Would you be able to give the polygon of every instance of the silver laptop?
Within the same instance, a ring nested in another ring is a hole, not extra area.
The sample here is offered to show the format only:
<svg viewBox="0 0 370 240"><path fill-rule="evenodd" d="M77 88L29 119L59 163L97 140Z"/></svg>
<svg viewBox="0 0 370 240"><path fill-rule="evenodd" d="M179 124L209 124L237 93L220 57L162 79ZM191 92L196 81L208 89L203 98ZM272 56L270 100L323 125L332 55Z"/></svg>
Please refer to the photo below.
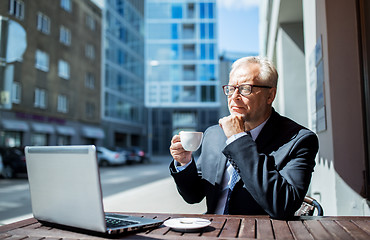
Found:
<svg viewBox="0 0 370 240"><path fill-rule="evenodd" d="M103 233L112 234L135 230L141 230L161 225L162 221L151 219L112 213L104 213L100 178L95 145L89 145L87 146L29 146L25 148L26 161L31 198L32 209L34 217L41 222L46 223L51 223Z"/></svg>

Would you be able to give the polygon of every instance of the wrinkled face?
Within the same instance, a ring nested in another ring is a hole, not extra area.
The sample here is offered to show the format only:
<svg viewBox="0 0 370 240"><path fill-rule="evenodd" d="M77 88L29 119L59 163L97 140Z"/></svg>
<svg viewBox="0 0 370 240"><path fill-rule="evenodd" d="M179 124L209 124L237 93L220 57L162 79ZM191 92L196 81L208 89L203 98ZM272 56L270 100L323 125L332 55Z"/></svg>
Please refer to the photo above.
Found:
<svg viewBox="0 0 370 240"><path fill-rule="evenodd" d="M228 105L230 114L235 115L240 115L244 118L245 122L253 128L257 126L266 120L269 116L271 112L271 105L275 97L276 92L276 88L266 88L252 87L252 91L250 95L245 96L241 95L237 88L232 95L228 97ZM249 63L250 64L245 64L234 70L234 71L230 77L228 85L238 86L242 84L250 84L255 85L270 86L266 83L265 83L258 79L259 71L260 68L259 64Z"/></svg>

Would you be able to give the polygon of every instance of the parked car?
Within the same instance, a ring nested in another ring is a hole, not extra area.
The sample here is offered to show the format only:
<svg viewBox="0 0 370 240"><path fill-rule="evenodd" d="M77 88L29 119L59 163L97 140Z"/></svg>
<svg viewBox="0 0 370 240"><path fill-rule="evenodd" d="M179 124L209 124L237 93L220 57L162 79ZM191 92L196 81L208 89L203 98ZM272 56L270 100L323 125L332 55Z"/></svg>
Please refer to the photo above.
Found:
<svg viewBox="0 0 370 240"><path fill-rule="evenodd" d="M97 156L98 162L100 166L105 166L120 165L125 164L127 163L127 159L126 155L120 152L111 150L105 147L97 147Z"/></svg>
<svg viewBox="0 0 370 240"><path fill-rule="evenodd" d="M10 147L0 147L0 153L2 161L2 170L0 174L2 177L7 178L12 178L16 177L17 174L27 174L26 161L24 153L24 152L22 148Z"/></svg>
<svg viewBox="0 0 370 240"><path fill-rule="evenodd" d="M116 147L117 151L123 152L127 157L129 163L143 163L149 161L149 158L147 154L139 147L133 146L135 147L130 147L126 148L122 147Z"/></svg>
<svg viewBox="0 0 370 240"><path fill-rule="evenodd" d="M131 148L135 151L136 155L138 155L140 159L140 163L149 162L150 160L150 158L148 154L143 150L139 147L133 147Z"/></svg>
<svg viewBox="0 0 370 240"><path fill-rule="evenodd" d="M118 147L115 149L119 152L120 152L125 155L127 159L127 163L139 163L140 161L140 156L131 148Z"/></svg>

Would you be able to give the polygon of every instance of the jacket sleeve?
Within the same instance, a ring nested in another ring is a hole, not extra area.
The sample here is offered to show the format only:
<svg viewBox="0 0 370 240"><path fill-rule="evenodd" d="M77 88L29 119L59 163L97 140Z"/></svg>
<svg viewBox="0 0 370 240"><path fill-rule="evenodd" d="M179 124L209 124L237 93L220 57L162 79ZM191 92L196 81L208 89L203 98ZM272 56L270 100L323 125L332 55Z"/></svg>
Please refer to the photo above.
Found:
<svg viewBox="0 0 370 240"><path fill-rule="evenodd" d="M269 154L258 153L256 144L250 136L244 136L225 147L223 151L224 155L232 159L232 163L238 170L245 187L253 197L258 204L273 218L282 219L286 219L293 216L295 212L300 206L307 192L315 163L315 157L318 150L318 140L315 134L307 130L303 130L288 142Z"/></svg>
<svg viewBox="0 0 370 240"><path fill-rule="evenodd" d="M170 165L170 172L176 184L178 191L185 201L190 204L197 203L201 202L205 196L205 190L204 192L201 176L198 172L196 166L194 159L193 159L190 165L183 170L179 172L177 172L174 165L174 160Z"/></svg>

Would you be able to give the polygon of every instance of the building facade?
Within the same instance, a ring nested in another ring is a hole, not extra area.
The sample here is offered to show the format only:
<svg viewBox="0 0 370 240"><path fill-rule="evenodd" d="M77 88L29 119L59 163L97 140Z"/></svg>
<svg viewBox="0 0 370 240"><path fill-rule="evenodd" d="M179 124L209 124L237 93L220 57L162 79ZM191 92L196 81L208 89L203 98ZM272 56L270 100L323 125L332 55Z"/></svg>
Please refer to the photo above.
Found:
<svg viewBox="0 0 370 240"><path fill-rule="evenodd" d="M103 68L102 100L102 110L101 114L102 120L102 125L106 134L104 145L112 148L138 146L145 148L147 143L146 112L144 102L144 39L144 0L107 0L102 7L104 27L103 32L103 57L104 61Z"/></svg>
<svg viewBox="0 0 370 240"><path fill-rule="evenodd" d="M105 135L100 126L101 121L100 114L101 38L101 10L94 4L89 1L63 0L55 1L41 0L37 1L7 0L0 2L0 14L2 18L2 31L6 27L10 28L2 32L1 41L2 48L7 50L8 57L14 54L19 48L12 46L15 42L21 46L25 45L25 52L18 57L2 61L0 77L2 95L0 131L0 146L48 145L87 144L99 144ZM26 33L20 38L18 34L22 32Z"/></svg>
<svg viewBox="0 0 370 240"><path fill-rule="evenodd" d="M281 113L312 129L318 134L320 147L310 188L309 194L320 202L324 209L324 215L370 215L370 162L369 158L370 122L370 84L369 80L370 60L370 3L365 0L325 0L321 1L315 0L264 0L260 11L261 35L261 53L274 61L279 73L278 93L275 108Z"/></svg>
<svg viewBox="0 0 370 240"><path fill-rule="evenodd" d="M219 108L219 95L220 87L218 73L217 25L216 0L211 0L147 0L145 7L146 31L146 48L145 105L148 109L148 143L149 151L155 154L168 154L168 150L172 136L182 130L204 131L209 126L218 122Z"/></svg>

